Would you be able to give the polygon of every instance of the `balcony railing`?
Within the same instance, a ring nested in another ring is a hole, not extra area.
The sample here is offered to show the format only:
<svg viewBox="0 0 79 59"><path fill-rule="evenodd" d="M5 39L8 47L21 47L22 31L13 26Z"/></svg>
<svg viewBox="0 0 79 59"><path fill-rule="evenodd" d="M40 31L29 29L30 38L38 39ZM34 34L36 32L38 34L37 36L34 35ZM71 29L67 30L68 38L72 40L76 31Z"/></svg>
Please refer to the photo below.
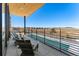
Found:
<svg viewBox="0 0 79 59"><path fill-rule="evenodd" d="M33 28L29 29L26 30L28 30L27 33L28 31L28 36L35 40L37 40L47 45L56 49L69 55L74 55L79 56L79 41L76 40L79 40L79 36L77 35L73 36L72 33L70 37L70 35L65 33L64 32L64 35L62 31L60 27L58 30L58 33L57 30L56 32L54 28L53 30L50 28Z"/></svg>

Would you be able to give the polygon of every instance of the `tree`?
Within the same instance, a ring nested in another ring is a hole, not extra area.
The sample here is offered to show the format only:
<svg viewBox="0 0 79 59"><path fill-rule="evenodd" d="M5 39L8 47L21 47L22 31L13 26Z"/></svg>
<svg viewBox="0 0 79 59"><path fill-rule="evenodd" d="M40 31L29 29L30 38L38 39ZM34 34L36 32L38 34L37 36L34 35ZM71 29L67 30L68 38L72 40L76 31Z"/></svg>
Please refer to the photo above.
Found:
<svg viewBox="0 0 79 59"><path fill-rule="evenodd" d="M55 28L52 28L50 32L50 34L56 33L56 32Z"/></svg>
<svg viewBox="0 0 79 59"><path fill-rule="evenodd" d="M66 38L70 38L68 34L67 33Z"/></svg>

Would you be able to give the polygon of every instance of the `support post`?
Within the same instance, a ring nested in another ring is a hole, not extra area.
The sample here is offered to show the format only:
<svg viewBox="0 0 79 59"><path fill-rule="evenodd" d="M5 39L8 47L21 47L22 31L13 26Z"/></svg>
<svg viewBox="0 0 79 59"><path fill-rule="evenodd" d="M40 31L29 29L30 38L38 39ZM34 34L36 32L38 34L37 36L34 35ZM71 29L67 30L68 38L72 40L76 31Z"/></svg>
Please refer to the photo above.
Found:
<svg viewBox="0 0 79 59"><path fill-rule="evenodd" d="M24 36L26 33L26 16L24 16Z"/></svg>
<svg viewBox="0 0 79 59"><path fill-rule="evenodd" d="M2 56L2 3L0 3L0 56Z"/></svg>
<svg viewBox="0 0 79 59"><path fill-rule="evenodd" d="M9 7L7 3L5 3L5 52L7 49L7 41L9 40L10 36L10 18ZM6 55L6 52L5 53Z"/></svg>

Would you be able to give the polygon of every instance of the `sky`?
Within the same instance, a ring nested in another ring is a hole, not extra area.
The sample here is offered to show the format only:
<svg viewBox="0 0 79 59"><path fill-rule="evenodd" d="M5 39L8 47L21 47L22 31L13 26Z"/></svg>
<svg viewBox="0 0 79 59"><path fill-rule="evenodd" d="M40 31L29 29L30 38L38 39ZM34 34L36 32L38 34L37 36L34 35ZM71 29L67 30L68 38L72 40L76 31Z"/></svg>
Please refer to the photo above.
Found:
<svg viewBox="0 0 79 59"><path fill-rule="evenodd" d="M74 27L79 28L79 4L75 3L47 3L45 4L31 15L27 17L26 18L26 27ZM23 27L24 26L23 22L24 23L23 17L14 15L11 14L11 22L13 27Z"/></svg>

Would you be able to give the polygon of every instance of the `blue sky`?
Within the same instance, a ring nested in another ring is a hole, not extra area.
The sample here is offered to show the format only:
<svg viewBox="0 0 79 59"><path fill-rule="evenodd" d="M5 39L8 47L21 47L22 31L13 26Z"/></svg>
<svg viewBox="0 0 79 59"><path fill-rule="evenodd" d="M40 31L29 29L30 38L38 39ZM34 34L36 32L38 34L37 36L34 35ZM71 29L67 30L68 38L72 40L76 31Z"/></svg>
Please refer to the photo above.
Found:
<svg viewBox="0 0 79 59"><path fill-rule="evenodd" d="M79 25L79 4L76 4L72 3L73 4L66 3L46 3L45 5L40 8L31 15L28 17L26 17L26 27L77 27L78 29ZM24 20L23 22L23 17L14 15L11 15L11 20L12 26L17 27L23 27L24 25L23 24Z"/></svg>

